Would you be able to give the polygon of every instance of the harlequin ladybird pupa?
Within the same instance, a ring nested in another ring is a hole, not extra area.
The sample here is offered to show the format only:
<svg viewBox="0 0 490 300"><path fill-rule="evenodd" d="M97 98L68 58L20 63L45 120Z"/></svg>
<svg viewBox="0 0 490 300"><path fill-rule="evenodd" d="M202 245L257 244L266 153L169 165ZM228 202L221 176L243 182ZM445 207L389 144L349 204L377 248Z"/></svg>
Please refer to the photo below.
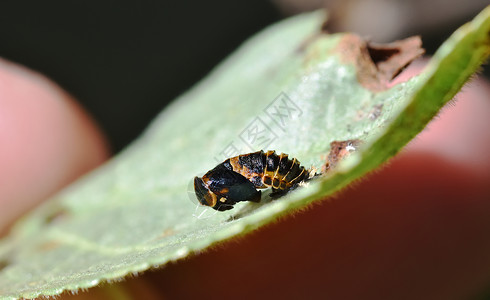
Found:
<svg viewBox="0 0 490 300"><path fill-rule="evenodd" d="M278 155L273 151L260 151L237 156L227 159L208 172L203 177L194 177L194 187L197 198L202 205L209 206L216 210L221 211L232 209L234 204L241 201L246 201L259 202L261 198L261 192L257 190L272 187L273 192L287 191L295 186L299 183L309 178L310 171L304 168L296 158L289 159L287 154L282 153Z"/></svg>

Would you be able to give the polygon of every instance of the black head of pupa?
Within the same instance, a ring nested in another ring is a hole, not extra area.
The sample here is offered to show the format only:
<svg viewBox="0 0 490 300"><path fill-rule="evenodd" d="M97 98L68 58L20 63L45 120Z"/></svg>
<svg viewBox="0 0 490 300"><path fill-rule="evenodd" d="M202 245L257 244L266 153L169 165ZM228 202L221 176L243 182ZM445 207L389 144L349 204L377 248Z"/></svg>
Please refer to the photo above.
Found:
<svg viewBox="0 0 490 300"><path fill-rule="evenodd" d="M259 202L261 197L261 193L255 189L254 185L246 178L242 175L227 168L222 164L220 164L202 177L206 179L206 184L201 178L197 177L195 179L195 186L196 194L201 204L210 206L217 210L221 211L231 209L235 203L242 201L250 201Z"/></svg>
<svg viewBox="0 0 490 300"><path fill-rule="evenodd" d="M216 205L217 199L217 195L210 191L208 187L203 181L203 179L196 176L194 179L194 187L196 196L199 202L203 205L213 207Z"/></svg>

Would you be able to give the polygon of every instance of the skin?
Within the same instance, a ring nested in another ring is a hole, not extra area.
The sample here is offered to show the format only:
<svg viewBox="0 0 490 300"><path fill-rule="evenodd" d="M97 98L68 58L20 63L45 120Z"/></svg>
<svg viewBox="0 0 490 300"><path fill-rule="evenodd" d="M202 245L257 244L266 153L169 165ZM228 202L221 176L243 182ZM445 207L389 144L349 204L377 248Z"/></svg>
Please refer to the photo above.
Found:
<svg viewBox="0 0 490 300"><path fill-rule="evenodd" d="M109 157L108 146L105 139L93 121L71 96L42 75L10 62L0 59L0 138L3 142L0 148L0 186L0 233L5 233L7 227L27 210L31 208L83 174L99 165Z"/></svg>
<svg viewBox="0 0 490 300"><path fill-rule="evenodd" d="M490 280L490 184L490 133L487 129L490 125L490 86L482 80L475 80L462 90L454 105L449 106L399 155L383 168L331 198L244 237L163 268L106 288L95 288L76 297L102 298L123 292L135 297L156 298L248 298L256 296L282 298L328 295L330 299L455 299L466 298L485 288ZM10 80L16 84L1 85L0 140L9 140L8 147L0 147L1 182L0 197L0 219L11 220L90 169L95 167L108 157L107 145L94 123L71 97L43 77L25 69L2 61L0 65L0 83ZM419 72L422 67L418 64L403 73L397 81ZM37 125L28 128L23 119Z"/></svg>

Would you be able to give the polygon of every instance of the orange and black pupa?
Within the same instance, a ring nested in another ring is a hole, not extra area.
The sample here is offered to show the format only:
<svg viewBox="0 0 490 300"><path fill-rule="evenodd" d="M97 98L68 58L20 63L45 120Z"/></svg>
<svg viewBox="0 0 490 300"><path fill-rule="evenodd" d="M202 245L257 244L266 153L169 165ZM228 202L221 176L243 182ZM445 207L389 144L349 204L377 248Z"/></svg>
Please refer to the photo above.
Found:
<svg viewBox="0 0 490 300"><path fill-rule="evenodd" d="M285 192L293 188L299 183L309 178L310 171L304 168L296 158L289 159L287 154L282 153L278 155L273 151L260 151L230 158L221 163L201 177L194 177L194 187L197 198L202 205L209 206L219 211L223 211L232 209L234 204L241 201L248 201L259 202L261 198L261 192L257 190L272 187L273 193L278 193Z"/></svg>

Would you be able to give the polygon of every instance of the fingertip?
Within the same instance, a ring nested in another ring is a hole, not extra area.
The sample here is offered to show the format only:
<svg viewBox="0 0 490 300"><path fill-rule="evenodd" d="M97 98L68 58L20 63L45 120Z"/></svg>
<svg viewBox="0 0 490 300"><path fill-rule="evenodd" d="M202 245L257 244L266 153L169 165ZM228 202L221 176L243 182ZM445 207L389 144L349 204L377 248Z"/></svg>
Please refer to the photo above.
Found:
<svg viewBox="0 0 490 300"><path fill-rule="evenodd" d="M0 192L0 232L28 209L51 195L84 173L105 161L109 155L108 145L102 134L93 121L71 96L54 83L40 74L19 65L0 59L0 140L5 141L0 149L0 181L2 185Z"/></svg>

